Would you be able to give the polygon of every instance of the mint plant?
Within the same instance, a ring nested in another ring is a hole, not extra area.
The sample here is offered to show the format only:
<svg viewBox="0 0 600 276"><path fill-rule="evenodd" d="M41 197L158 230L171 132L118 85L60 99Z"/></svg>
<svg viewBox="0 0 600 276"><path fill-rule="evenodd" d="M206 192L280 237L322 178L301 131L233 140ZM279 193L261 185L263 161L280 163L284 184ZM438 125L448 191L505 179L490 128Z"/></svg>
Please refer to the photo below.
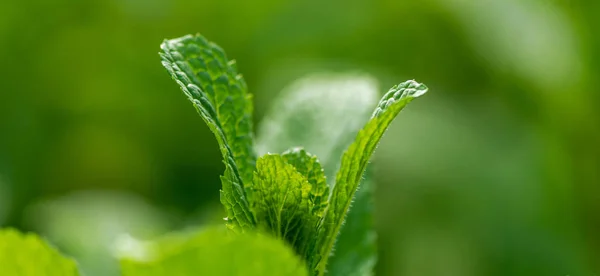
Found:
<svg viewBox="0 0 600 276"><path fill-rule="evenodd" d="M324 275L372 275L376 260L375 235L372 223L372 200L373 182L367 167L370 159L384 133L393 120L408 103L427 92L427 86L411 80L392 87L372 110L371 105L376 103L376 92L371 80L364 77L317 76L283 94L266 116L256 139L254 135L252 97L242 76L238 74L235 61L228 59L221 48L200 35L188 36L164 41L160 55L163 65L193 105L217 139L225 168L221 181L220 200L226 211L225 228L209 227L198 232L171 235L150 243L138 243L131 241L129 254L121 254L121 271L124 276L153 275ZM0 230L0 267L10 275L79 275L76 263L60 254L33 234L21 234L14 230Z"/></svg>
<svg viewBox="0 0 600 276"><path fill-rule="evenodd" d="M428 87L414 81L407 81L393 87L384 95L367 123L358 133L343 155L332 190L327 187L324 173L317 158L301 149L292 149L281 154L266 154L256 160L253 148L252 106L251 97L242 76L238 74L235 61L230 61L220 47L199 35L188 36L166 41L162 44L162 63L215 135L220 147L226 169L222 179L221 201L227 212L227 227L238 234L253 230L265 231L287 242L304 261L312 275L325 275L328 260L347 213L367 167L369 160L385 131L396 116L409 102L425 93Z"/></svg>

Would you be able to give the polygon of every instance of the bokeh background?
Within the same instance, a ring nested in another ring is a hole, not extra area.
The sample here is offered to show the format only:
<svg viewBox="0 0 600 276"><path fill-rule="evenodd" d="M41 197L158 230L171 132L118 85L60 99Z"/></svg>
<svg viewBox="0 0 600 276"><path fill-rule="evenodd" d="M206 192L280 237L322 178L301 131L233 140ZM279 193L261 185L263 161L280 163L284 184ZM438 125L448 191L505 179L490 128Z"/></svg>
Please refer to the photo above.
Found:
<svg viewBox="0 0 600 276"><path fill-rule="evenodd" d="M30 1L4 0L0 7L0 225L38 232L79 261L88 275L117 275L118 270L111 254L115 241L125 237L150 238L172 230L219 221L223 213L218 202L219 176L223 170L218 148L211 133L160 65L158 53L161 40L199 32L222 46L237 63L255 97L255 121L258 125L272 99L290 82L309 73L323 71L362 71L377 77L382 89L409 78L428 84L430 92L403 111L382 141L374 162L377 180L376 215L380 254L378 275L596 275L600 273L600 37L600 2L576 0L429 0L413 1L331 0L255 1L129 0L84 1L80 0Z"/></svg>

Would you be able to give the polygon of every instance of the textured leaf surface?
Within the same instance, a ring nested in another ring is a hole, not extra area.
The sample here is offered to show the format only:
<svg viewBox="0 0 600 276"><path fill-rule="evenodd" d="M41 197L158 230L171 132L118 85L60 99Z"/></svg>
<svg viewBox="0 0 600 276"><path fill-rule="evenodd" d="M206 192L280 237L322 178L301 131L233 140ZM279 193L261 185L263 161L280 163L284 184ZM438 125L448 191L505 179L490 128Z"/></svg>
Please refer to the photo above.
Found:
<svg viewBox="0 0 600 276"><path fill-rule="evenodd" d="M193 104L210 129L214 133L219 144L226 168L222 181L221 202L225 205L228 216L228 225L236 231L239 227L243 231L253 228L254 221L248 207L248 203L245 197L245 188L251 181L256 159L253 149L252 100L244 80L238 73L234 61L229 61L221 48L200 35L188 36L165 41L161 46L162 51L161 56L163 65L178 84L184 93Z"/></svg>
<svg viewBox="0 0 600 276"><path fill-rule="evenodd" d="M285 240L296 250L297 254L305 258L313 251L319 218L311 212L315 206L311 197L312 187L307 178L303 175L292 165L287 163L281 155L267 154L258 159L252 190L252 209L262 230L270 231L275 236Z"/></svg>
<svg viewBox="0 0 600 276"><path fill-rule="evenodd" d="M410 101L426 93L428 87L414 81L406 81L390 89L383 97L376 108L369 122L359 132L354 141L344 153L339 170L336 177L336 181L324 221L319 233L318 244L322 247L317 255L321 257L315 267L320 275L324 274L327 266L327 256L332 250L337 236L356 191L365 171L370 158L385 131L396 116Z"/></svg>
<svg viewBox="0 0 600 276"><path fill-rule="evenodd" d="M61 256L59 252L47 244L37 236L33 234L24 234L12 229L0 230L0 275L37 276L64 276L79 275L78 269L76 263L71 259Z"/></svg>
<svg viewBox="0 0 600 276"><path fill-rule="evenodd" d="M308 275L305 265L294 253L292 249L280 241L268 235L260 235L252 232L242 235L232 235L220 228L211 228L191 235L171 236L149 246L149 250L153 251L152 258L148 260L142 260L131 258L121 260L122 276L173 276L206 275L253 276L285 275L294 276L304 276Z"/></svg>
<svg viewBox="0 0 600 276"><path fill-rule="evenodd" d="M283 151L291 146L302 146L317 156L323 165L329 186L334 186L335 174L344 151L352 142L361 128L368 120L378 100L378 88L374 79L362 74L345 74L322 73L314 74L297 81L284 90L271 106L258 130L257 149L259 153ZM335 252L330 258L327 269L329 275L351 276L356 275L371 275L376 261L376 234L373 227L373 182L366 176L357 192L337 242Z"/></svg>
<svg viewBox="0 0 600 276"><path fill-rule="evenodd" d="M295 167L297 171L305 177L311 186L309 197L312 206L311 213L318 217L322 217L326 208L329 195L329 189L326 182L325 173L318 160L317 157L307 152L302 148L294 148L287 151L282 154L283 160L287 163Z"/></svg>

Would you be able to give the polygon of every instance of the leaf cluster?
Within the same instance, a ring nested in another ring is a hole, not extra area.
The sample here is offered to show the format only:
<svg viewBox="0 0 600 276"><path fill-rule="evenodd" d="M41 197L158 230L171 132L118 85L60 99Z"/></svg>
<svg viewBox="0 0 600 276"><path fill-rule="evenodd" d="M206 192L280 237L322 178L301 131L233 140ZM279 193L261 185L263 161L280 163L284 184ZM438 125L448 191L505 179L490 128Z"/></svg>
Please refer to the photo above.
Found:
<svg viewBox="0 0 600 276"><path fill-rule="evenodd" d="M392 87L379 102L369 118L367 113L376 94L375 89L358 89L353 85L332 89L324 88L349 81L338 77L312 79L327 85L303 86L292 93L285 94L268 115L258 139L254 137L252 97L242 76L238 73L235 61L229 60L221 48L200 35L189 35L163 42L160 55L163 65L196 109L217 140L225 168L221 181L220 198L226 212L226 230L215 226L190 235L177 234L145 245L130 241L138 251L121 257L122 275L193 275L198 273L208 275L325 275L371 275L376 258L375 236L372 224L372 181L365 175L369 161L385 131L400 111L411 101L427 92L427 86L411 80ZM64 257L38 237L9 229L0 231L0 266L4 275L79 275L76 262ZM323 165L315 154L309 153L307 149L313 149L323 156ZM258 158L255 149L268 152ZM331 257L337 240L339 244L335 256ZM297 124L299 118L305 120L303 128ZM349 82L362 79L356 76Z"/></svg>
<svg viewBox="0 0 600 276"><path fill-rule="evenodd" d="M396 85L385 94L376 107L369 121L359 131L342 156L334 185L328 187L324 171L317 157L300 148L293 148L282 153L267 153L257 159L253 149L252 102L243 78L238 74L235 61L228 60L221 48L199 35L190 35L166 41L161 45L163 65L196 108L201 116L215 135L220 147L226 169L222 179L221 201L227 211L227 225L235 232L241 233L253 230L265 231L287 242L305 262L312 275L323 275L327 268L327 263L352 202L367 168L370 158L387 128L396 116L410 101L424 94L427 90L426 86L411 80Z"/></svg>

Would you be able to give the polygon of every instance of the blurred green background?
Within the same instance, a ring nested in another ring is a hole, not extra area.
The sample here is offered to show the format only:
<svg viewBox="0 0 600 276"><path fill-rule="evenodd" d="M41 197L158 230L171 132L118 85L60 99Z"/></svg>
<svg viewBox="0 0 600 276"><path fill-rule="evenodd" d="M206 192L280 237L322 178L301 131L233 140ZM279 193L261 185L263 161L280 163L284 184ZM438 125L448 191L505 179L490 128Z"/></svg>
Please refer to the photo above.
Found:
<svg viewBox="0 0 600 276"><path fill-rule="evenodd" d="M172 230L220 220L222 209L218 202L219 176L224 169L212 134L162 68L157 54L161 40L198 32L222 46L237 63L255 97L255 121L258 125L272 99L290 82L311 72L360 70L377 77L382 89L410 78L428 84L430 93L407 108L386 134L374 160L377 181L376 216L380 253L378 275L592 275L600 273L600 40L600 2L571 0L434 0L412 1L328 0L256 1L126 0L84 1L80 0L28 1L4 0L0 8L0 224L41 233L67 253L77 257L88 275L115 275L117 271L110 254L114 241L129 235L144 239Z"/></svg>

